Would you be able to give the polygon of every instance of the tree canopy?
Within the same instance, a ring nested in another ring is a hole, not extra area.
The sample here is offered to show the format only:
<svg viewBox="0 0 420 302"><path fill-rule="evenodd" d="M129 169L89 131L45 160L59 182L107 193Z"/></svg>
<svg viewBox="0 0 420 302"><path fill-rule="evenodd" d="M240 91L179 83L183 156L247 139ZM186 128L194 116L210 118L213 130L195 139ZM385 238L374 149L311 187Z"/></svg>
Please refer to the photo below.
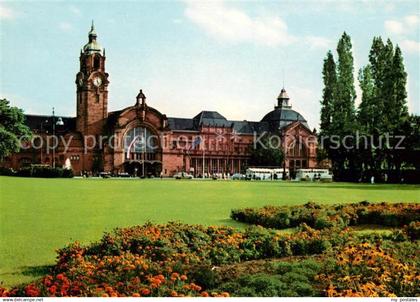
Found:
<svg viewBox="0 0 420 302"><path fill-rule="evenodd" d="M4 99L0 99L0 160L2 160L7 156L14 152L18 152L20 148L20 143L22 138L28 138L31 133L29 128L24 124L25 118L22 110L16 107L11 107L8 100Z"/></svg>

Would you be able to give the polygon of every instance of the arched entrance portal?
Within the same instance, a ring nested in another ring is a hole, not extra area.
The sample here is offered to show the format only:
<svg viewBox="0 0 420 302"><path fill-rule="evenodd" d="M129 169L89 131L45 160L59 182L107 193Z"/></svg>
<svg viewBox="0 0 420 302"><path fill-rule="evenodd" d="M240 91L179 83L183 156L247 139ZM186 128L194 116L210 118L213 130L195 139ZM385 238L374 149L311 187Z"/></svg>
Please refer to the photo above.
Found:
<svg viewBox="0 0 420 302"><path fill-rule="evenodd" d="M159 139L158 135L154 134L151 129L144 127L136 127L127 132L124 139L124 171L134 176L145 177L159 176L162 169L161 161L162 155L161 149L159 145Z"/></svg>

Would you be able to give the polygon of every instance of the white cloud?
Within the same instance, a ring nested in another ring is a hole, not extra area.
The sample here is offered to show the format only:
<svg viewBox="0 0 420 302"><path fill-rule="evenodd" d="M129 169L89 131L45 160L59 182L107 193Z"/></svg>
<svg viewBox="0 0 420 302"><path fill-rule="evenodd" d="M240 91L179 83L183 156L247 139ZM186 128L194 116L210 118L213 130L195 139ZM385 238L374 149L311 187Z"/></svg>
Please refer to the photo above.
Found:
<svg viewBox="0 0 420 302"><path fill-rule="evenodd" d="M384 26L387 33L394 36L400 46L404 52L411 54L420 54L420 42L412 39L413 33L418 39L420 20L420 15L408 15L398 20L389 20L385 21Z"/></svg>
<svg viewBox="0 0 420 302"><path fill-rule="evenodd" d="M332 42L330 39L322 37L314 36L306 36L304 39L304 41L308 44L310 48L317 49L315 48L327 49L331 48L332 44Z"/></svg>
<svg viewBox="0 0 420 302"><path fill-rule="evenodd" d="M0 4L0 20L4 20L7 19L11 20L15 18L16 16L15 12L12 9L5 6L3 5L5 4Z"/></svg>
<svg viewBox="0 0 420 302"><path fill-rule="evenodd" d="M59 28L63 31L68 32L72 30L73 28L73 27L70 23L66 22L63 22L59 23Z"/></svg>
<svg viewBox="0 0 420 302"><path fill-rule="evenodd" d="M210 35L218 39L231 42L250 42L270 46L283 45L287 45L296 41L296 38L288 33L286 24L281 18L264 16L258 17L252 17L237 8L229 7L222 1L203 2L199 1L187 1L187 7L184 14L194 23L206 31Z"/></svg>
<svg viewBox="0 0 420 302"><path fill-rule="evenodd" d="M409 15L404 18L404 20L406 24L411 26L415 26L420 23L420 17L417 15Z"/></svg>
<svg viewBox="0 0 420 302"><path fill-rule="evenodd" d="M405 31L403 23L398 21L392 20L386 20L384 25L385 29L388 33L398 34L402 34Z"/></svg>
<svg viewBox="0 0 420 302"><path fill-rule="evenodd" d="M392 34L401 35L405 35L417 30L418 30L418 25L420 22L420 17L417 15L409 15L402 18L399 20L386 20L384 23L384 27L387 33Z"/></svg>
<svg viewBox="0 0 420 302"><path fill-rule="evenodd" d="M316 49L320 48L327 49L331 47L331 40L323 37L313 36L298 37L293 35L288 32L288 27L285 21L278 16L264 15L253 17L240 9L230 6L222 0L207 2L187 0L185 14L190 20L216 39L226 41L233 43L253 43L258 45L271 46L282 46L300 42L306 44L312 49Z"/></svg>
<svg viewBox="0 0 420 302"><path fill-rule="evenodd" d="M404 39L406 40L401 41L399 44L401 47L403 51L410 53L416 53L420 54L420 42L419 42L412 40Z"/></svg>

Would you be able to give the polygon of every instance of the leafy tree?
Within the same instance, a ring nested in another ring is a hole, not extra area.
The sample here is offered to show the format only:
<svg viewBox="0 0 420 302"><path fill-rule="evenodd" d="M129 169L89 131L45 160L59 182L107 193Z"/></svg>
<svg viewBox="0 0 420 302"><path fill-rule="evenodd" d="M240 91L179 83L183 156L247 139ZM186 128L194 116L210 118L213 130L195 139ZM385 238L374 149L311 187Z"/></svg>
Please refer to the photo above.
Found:
<svg viewBox="0 0 420 302"><path fill-rule="evenodd" d="M6 99L0 99L0 160L2 160L7 156L14 152L18 152L20 149L20 139L24 137L28 138L31 134L30 129L26 126L24 122L25 118L22 110L16 107L11 107L9 103Z"/></svg>
<svg viewBox="0 0 420 302"><path fill-rule="evenodd" d="M333 110L336 99L336 88L337 82L336 65L332 54L330 50L324 60L323 71L323 80L324 84L323 95L321 102L321 121L320 126L322 135L329 135L331 131L331 126Z"/></svg>
<svg viewBox="0 0 420 302"><path fill-rule="evenodd" d="M352 49L352 45L350 37L345 31L339 41L337 47L337 55L338 55L336 72L337 76L336 85L329 83L329 89L332 89L334 97L331 109L331 122L329 134L338 136L342 139L348 135L353 135L356 129L355 114L355 99L356 97L353 72L354 72ZM341 144L336 148L329 148L328 152L333 164L334 174L340 179L345 169L354 170L356 153L354 150L350 150ZM351 175L356 174L352 171Z"/></svg>
<svg viewBox="0 0 420 302"><path fill-rule="evenodd" d="M354 70L354 62L352 52L352 46L350 37L345 31L337 45L338 62L337 67L337 100L335 103L333 118L334 127L338 134L348 134L352 133L355 127L355 103L356 94L354 84L354 78L353 74Z"/></svg>
<svg viewBox="0 0 420 302"><path fill-rule="evenodd" d="M392 63L393 94L392 99L393 107L390 111L391 115L390 119L393 126L394 126L394 130L398 130L401 126L409 117L407 103L407 93L406 89L407 79L407 74L405 71L401 50L397 45L395 52Z"/></svg>
<svg viewBox="0 0 420 302"><path fill-rule="evenodd" d="M362 99L360 105L358 109L358 118L360 129L365 133L369 133L375 127L374 121L376 114L375 107L373 103L373 99L375 96L375 84L373 78L371 65L368 65L360 69L358 78L362 92Z"/></svg>
<svg viewBox="0 0 420 302"><path fill-rule="evenodd" d="M401 50L397 45L395 51L392 42L388 39L385 45L380 37L374 37L369 56L369 60L370 64L364 67L359 74L359 82L363 93L361 102L358 113L359 123L364 134L371 135L373 142L373 146L361 152L365 163L365 169L371 170L371 173L376 173L386 167L387 167L390 174L394 171L398 176L400 167L403 163L401 150L396 150L395 147L398 143L398 139L391 136L411 133L411 123L409 120L408 110L406 101L407 97L406 87L407 75L405 71ZM379 145L380 140L388 133L391 137L388 147L385 144ZM410 148L408 145L403 148Z"/></svg>
<svg viewBox="0 0 420 302"><path fill-rule="evenodd" d="M385 154L387 163L387 167L390 174L394 168L399 179L400 177L400 170L402 162L401 159L401 150L397 150L395 147L399 139L393 136L406 135L411 133L411 126L414 125L409 119L407 103L407 93L406 89L407 75L405 71L402 55L400 48L397 45L393 58L389 61L390 71L389 77L390 79L389 84L391 87L390 95L387 104L388 109L384 112L387 115L388 127L384 130L390 133L393 137L390 141L390 150L385 150ZM404 146L409 149L413 146L410 145ZM408 141L405 142L407 145Z"/></svg>

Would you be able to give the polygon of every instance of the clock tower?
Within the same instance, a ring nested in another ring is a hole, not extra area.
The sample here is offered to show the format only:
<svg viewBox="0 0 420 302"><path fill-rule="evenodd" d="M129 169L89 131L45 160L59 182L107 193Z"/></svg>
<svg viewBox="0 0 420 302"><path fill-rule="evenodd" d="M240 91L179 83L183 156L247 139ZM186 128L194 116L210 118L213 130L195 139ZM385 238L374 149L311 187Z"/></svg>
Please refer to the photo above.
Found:
<svg viewBox="0 0 420 302"><path fill-rule="evenodd" d="M97 41L97 36L93 22L88 36L90 41L82 48L80 55L80 71L76 74L77 96L77 113L76 126L78 131L85 135L100 135L103 131L104 124L107 118L108 92L108 73L105 72L105 51Z"/></svg>

